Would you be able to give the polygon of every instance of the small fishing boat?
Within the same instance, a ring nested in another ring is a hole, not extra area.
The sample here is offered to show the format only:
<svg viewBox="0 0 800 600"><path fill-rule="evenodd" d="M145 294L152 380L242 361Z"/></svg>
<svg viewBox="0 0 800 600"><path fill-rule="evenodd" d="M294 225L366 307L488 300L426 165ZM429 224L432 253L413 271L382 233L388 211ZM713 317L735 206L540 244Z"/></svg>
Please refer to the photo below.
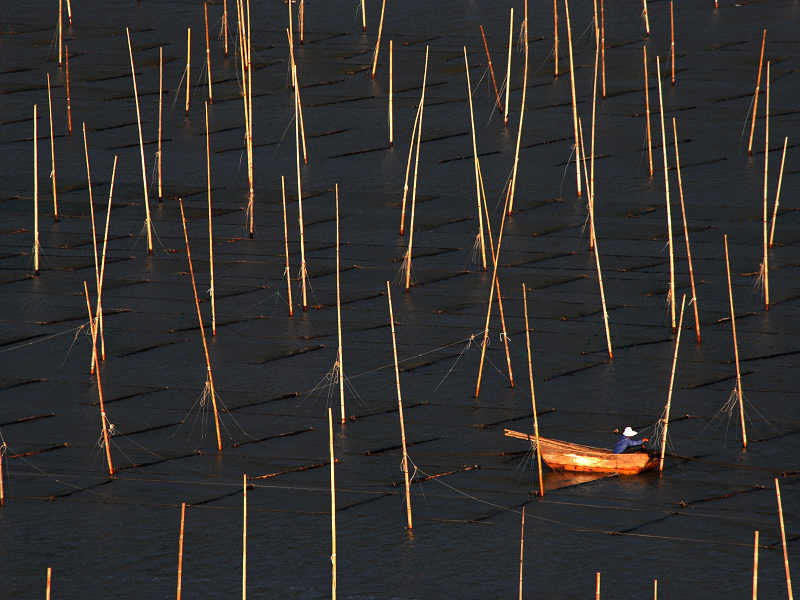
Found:
<svg viewBox="0 0 800 600"><path fill-rule="evenodd" d="M605 473L617 473L623 475L634 475L655 468L658 463L658 458L642 452L615 454L611 450L572 443L539 436L539 445L541 449L541 457L547 466L554 470ZM536 436L508 429L504 429L505 436L527 440L533 445L535 450Z"/></svg>

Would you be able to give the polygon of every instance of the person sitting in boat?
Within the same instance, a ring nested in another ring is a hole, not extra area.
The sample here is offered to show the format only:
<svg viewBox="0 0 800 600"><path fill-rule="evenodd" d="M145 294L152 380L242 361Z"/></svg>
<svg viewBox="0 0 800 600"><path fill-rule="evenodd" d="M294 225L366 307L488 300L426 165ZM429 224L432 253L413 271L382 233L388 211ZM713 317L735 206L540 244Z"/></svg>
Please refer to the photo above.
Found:
<svg viewBox="0 0 800 600"><path fill-rule="evenodd" d="M632 438L638 434L628 425L623 432L623 433L613 450L613 454L620 454L626 452L630 448L641 446L647 442L649 438L644 438L641 440L633 440Z"/></svg>

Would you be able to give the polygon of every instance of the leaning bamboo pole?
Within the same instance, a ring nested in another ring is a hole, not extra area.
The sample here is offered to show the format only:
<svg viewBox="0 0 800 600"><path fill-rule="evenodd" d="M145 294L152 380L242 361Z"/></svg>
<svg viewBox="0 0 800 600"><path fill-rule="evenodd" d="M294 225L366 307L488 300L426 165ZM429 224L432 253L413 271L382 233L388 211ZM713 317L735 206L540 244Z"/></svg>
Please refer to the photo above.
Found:
<svg viewBox="0 0 800 600"><path fill-rule="evenodd" d="M504 115L504 127L507 127L509 114L509 103L511 83L511 61L513 45L513 5L510 9L509 34L508 43L507 72L506 77L505 92ZM558 1L554 0L554 3Z"/></svg>
<svg viewBox="0 0 800 600"><path fill-rule="evenodd" d="M371 77L374 81L376 71L382 33L383 24L386 0L382 0L381 14L379 23L378 34L376 44L373 56L373 61L372 66Z"/></svg>
<svg viewBox="0 0 800 600"><path fill-rule="evenodd" d="M787 594L788 600L793 600L793 596L791 578L788 557L787 543L786 539L782 506L778 477L774 479L775 484L778 510L779 516L779 521L781 538L783 554L783 558L787 589Z"/></svg>
<svg viewBox="0 0 800 600"><path fill-rule="evenodd" d="M401 439L403 455L402 467L404 474L404 478L407 514L407 526L410 531L413 527L410 494L410 487L408 469L408 463L402 399L401 392L399 374L399 368L393 312L391 298L391 293L389 281L386 283L390 322L392 337L393 352L395 371L395 375L401 433Z"/></svg>
<svg viewBox="0 0 800 600"><path fill-rule="evenodd" d="M298 118L298 112L299 104L295 95L295 127L296 149L296 163L299 221L300 243L301 260L300 271L300 275L302 291L302 302L304 311L308 311L306 281L307 277L304 244L304 232L302 202L302 193L300 169L300 148ZM296 68L293 64L292 68L294 73Z"/></svg>
<svg viewBox="0 0 800 600"><path fill-rule="evenodd" d="M340 239L339 216L339 200L338 183L335 184L336 220L336 280L337 302L337 322L338 344L337 361L339 376L340 399L341 425L346 423L344 399L344 386L343 353L341 317L340 271Z"/></svg>
<svg viewBox="0 0 800 600"><path fill-rule="evenodd" d="M768 188L768 167L769 145L769 116L770 94L770 60L767 61L766 80L765 115L765 140L764 163L763 202L762 220L763 238L763 263L762 261L765 311L769 311L769 285L768 246L767 223L768 217L767 200Z"/></svg>
<svg viewBox="0 0 800 600"><path fill-rule="evenodd" d="M470 117L474 163L474 171L476 191L478 217L480 246L482 265L482 270L487 271L485 244L483 226L483 221L481 207L481 194L479 177L478 172L478 159L473 110L471 86L469 72L469 67L467 55L466 46L463 47L465 65L465 69Z"/></svg>
<svg viewBox="0 0 800 600"><path fill-rule="evenodd" d="M33 109L33 161L34 179L33 183L34 187L34 244L33 250L34 256L34 275L39 275L39 238L38 215L38 134L37 130L38 124L38 109L35 103Z"/></svg>
<svg viewBox="0 0 800 600"><path fill-rule="evenodd" d="M760 57L753 103L753 107L750 132L748 147L748 155L752 154L752 145L757 111L760 86L764 54L766 34L767 32L766 27L762 33L762 39Z"/></svg>
<svg viewBox="0 0 800 600"><path fill-rule="evenodd" d="M293 82L292 82L298 107L300 134L302 142L304 163L308 164L307 152L302 107L302 103L300 98L298 77L293 52L293 39L290 35L289 39L290 53ZM252 106L251 108L251 118L252 116Z"/></svg>
<svg viewBox="0 0 800 600"><path fill-rule="evenodd" d="M213 244L212 211L211 202L211 176L210 153L210 132L208 123L208 103L205 103L206 146L207 178L208 219L209 248L210 286L210 299L212 319L212 336L216 335L215 291L214 267Z"/></svg>
<svg viewBox="0 0 800 600"><path fill-rule="evenodd" d="M143 190L145 205L148 254L152 254L153 249L151 227L151 222L146 175L143 141L140 111L132 50L129 30L126 26L126 32L130 58L133 85L134 91L138 130L140 151L141 167ZM188 63L187 66L187 113L188 111L188 91L189 87L188 82Z"/></svg>
<svg viewBox="0 0 800 600"><path fill-rule="evenodd" d="M193 288L195 303L200 329L207 369L208 382L213 408L218 451L222 451L222 444L220 430L219 417L217 407L215 390L211 365L199 303L191 258L188 236L183 208L182 199L179 199L179 204L186 247L191 279Z"/></svg>
<svg viewBox="0 0 800 600"><path fill-rule="evenodd" d="M71 27L72 24L71 3L71 1L70 0L66 0L68 18L68 22Z"/></svg>
<svg viewBox="0 0 800 600"><path fill-rule="evenodd" d="M54 155L54 142L53 119L51 94L50 77L49 73L47 73L47 84L48 96L49 118L50 139L51 155L51 168L50 177L52 184L53 207L54 211L54 221L58 221L58 209L56 185L55 160Z"/></svg>
<svg viewBox="0 0 800 600"><path fill-rule="evenodd" d="M527 29L528 25L527 18L524 22L524 55L523 82L520 114L515 151L515 155L510 186L509 185L510 193L506 208L510 216L513 208L519 162L519 151L520 151L526 101L529 50L528 45L528 34Z"/></svg>
<svg viewBox="0 0 800 600"><path fill-rule="evenodd" d="M602 97L606 98L606 81L605 58L605 31L604 8L604 0L600 0L600 50L601 62L602 84Z"/></svg>
<svg viewBox="0 0 800 600"><path fill-rule="evenodd" d="M643 44L643 64L644 78L646 119L647 144L649 167L649 175L652 179L654 171L653 168L652 145L651 126L650 111L649 90L647 61L647 53L646 44Z"/></svg>
<svg viewBox="0 0 800 600"><path fill-rule="evenodd" d="M663 471L664 460L665 454L670 412L676 366L680 341L685 303L686 297L684 293L682 300L679 324L677 332L671 373L668 391L667 401L665 411L665 415L663 419L663 434L661 442L659 465L659 472Z"/></svg>
<svg viewBox="0 0 800 600"><path fill-rule="evenodd" d="M541 457L541 453L537 411L535 398L532 365L532 355L530 339L530 328L528 322L528 317L526 285L522 283L525 323L527 355L528 355L529 377L535 437L536 443L537 467L539 487L539 495L544 496ZM520 584L520 595L521 593L521 582Z"/></svg>
<svg viewBox="0 0 800 600"><path fill-rule="evenodd" d="M211 64L210 51L207 8L207 2L204 2L204 13L205 29L207 73L208 91L208 102L213 103L212 83Z"/></svg>
<svg viewBox="0 0 800 600"><path fill-rule="evenodd" d="M736 370L736 388L738 399L740 415L740 420L742 432L742 444L745 449L747 446L747 440L743 404L743 398L737 338L736 333L735 319L732 290L727 239L726 233L724 236L724 242L726 265L728 287L731 315L731 321L735 360Z"/></svg>
<svg viewBox="0 0 800 600"><path fill-rule="evenodd" d="M596 110L598 70L599 61L601 52L600 39L600 31L595 21L595 39L596 43L595 54L593 83L592 100L592 115L591 128L590 151L590 177L587 183L589 202L593 207L595 189L594 184L595 179L594 175L595 153ZM579 131L581 138L581 152L583 155L585 165L585 151L581 125L582 125L579 119ZM590 237L590 248L592 248L595 240L594 230L593 229L594 225L592 221L592 231Z"/></svg>
<svg viewBox="0 0 800 600"><path fill-rule="evenodd" d="M784 140L784 142L781 163L775 200L773 209L772 220L769 239L769 247L773 246L775 226L778 209L783 176L784 167L788 140L788 135Z"/></svg>
<svg viewBox="0 0 800 600"><path fill-rule="evenodd" d="M553 0L554 33L554 76L556 79L559 75L558 60L558 49L559 45L558 38L558 23L557 4L557 0Z"/></svg>
<svg viewBox="0 0 800 600"><path fill-rule="evenodd" d="M485 50L487 57L488 65L493 86L495 93L496 99L496 103L499 111L503 111L503 107L501 104L500 95L497 87L496 80L487 41L483 27L483 25L480 25L480 28Z"/></svg>
<svg viewBox="0 0 800 600"><path fill-rule="evenodd" d="M752 600L757 600L758 574L758 565L759 543L759 531L755 529L754 536L753 563L752 593Z"/></svg>
<svg viewBox="0 0 800 600"><path fill-rule="evenodd" d="M186 502L182 502L181 506L180 529L179 534L178 557L177 582L177 590L176 599L181 600L182 586L182 573L183 551L184 530Z"/></svg>
<svg viewBox="0 0 800 600"><path fill-rule="evenodd" d="M85 121L83 124L83 135L89 195L90 218L91 228L93 257L94 259L96 291L99 305L100 301L100 273L97 246L95 222L94 215L92 189L86 132ZM102 341L103 336L102 321L98 319L97 324L98 334ZM94 352L90 360L90 373L93 373L96 365Z"/></svg>
<svg viewBox="0 0 800 600"><path fill-rule="evenodd" d="M290 263L289 259L288 238L286 208L285 183L285 179L282 174L281 179L282 198L284 231L284 244L286 265L285 268L285 274L287 282L287 290L289 313L289 317L293 316L293 307L291 281Z"/></svg>
<svg viewBox="0 0 800 600"><path fill-rule="evenodd" d="M102 430L109 477L113 477L114 471L110 451L109 435L107 425L107 419L104 407L104 400L102 392L102 385L99 367L95 372L96 377L99 401ZM89 317L94 359L97 364L97 326L96 322L93 318L86 281L84 281L84 289Z"/></svg>
<svg viewBox="0 0 800 600"><path fill-rule="evenodd" d="M428 64L429 46L426 46L425 66L424 73L420 104L419 121L417 131L417 137L415 157L414 176L412 191L411 208L411 212L409 224L409 240L406 263L405 284L405 291L408 292L410 287L412 258L413 237L414 231L415 203L418 178L419 157L421 144L421 135L424 111L424 104L426 87Z"/></svg>
<svg viewBox="0 0 800 600"><path fill-rule="evenodd" d="M337 562L336 545L335 494L335 484L334 467L335 461L333 449L332 411L330 407L328 409L329 435L330 463L331 503L331 550L332 578L331 590L332 592L332 600L336 600L336 589L337 577L336 568Z"/></svg>
<svg viewBox="0 0 800 600"><path fill-rule="evenodd" d="M671 40L670 45L671 67L671 83L673 86L676 84L675 71L675 44L674 21L674 4L673 0L670 0L670 38Z"/></svg>
<svg viewBox="0 0 800 600"><path fill-rule="evenodd" d="M242 600L246 600L246 596L247 554L247 475L243 473L243 517L242 540Z"/></svg>
<svg viewBox="0 0 800 600"><path fill-rule="evenodd" d="M523 600L523 576L524 554L524 544L525 522L525 508L524 504L522 509L521 524L520 554L519 583L519 600Z"/></svg>
<svg viewBox="0 0 800 600"><path fill-rule="evenodd" d="M109 189L109 195L107 205L106 218L104 232L99 275L98 298L95 318L99 325L101 336L101 345L100 360L105 361L105 347L103 329L102 294L104 279L104 274L108 235L115 178L118 156L115 154L112 170L112 174Z"/></svg>
<svg viewBox="0 0 800 600"><path fill-rule="evenodd" d="M65 45L65 50L66 66L65 70L66 82L66 105L67 113L68 133L71 137L72 131L71 106L70 88L69 80L69 52L68 45Z"/></svg>
<svg viewBox="0 0 800 600"><path fill-rule="evenodd" d="M191 28L187 28L187 51L186 74L186 89L185 112L188 116L189 111L190 99L190 90L191 86L190 79L190 59L191 37Z"/></svg>
<svg viewBox="0 0 800 600"><path fill-rule="evenodd" d="M701 345L701 339L698 303L696 293L692 259L684 201L678 146L678 139L676 121L675 117L672 118L675 148L676 168L684 233L692 294L691 304L693 305L697 343Z"/></svg>
<svg viewBox="0 0 800 600"><path fill-rule="evenodd" d="M566 23L567 27L570 68L570 76L571 92L573 112L574 137L575 143L575 157L577 194L578 198L582 195L580 173L580 148L578 136L577 111L577 104L575 88L575 78L572 45L572 40L568 0L564 0L565 4Z"/></svg>
<svg viewBox="0 0 800 600"><path fill-rule="evenodd" d="M647 6L647 0L643 0L643 14L645 22L646 31L646 35L649 36L650 34L650 29L648 13Z"/></svg>
<svg viewBox="0 0 800 600"><path fill-rule="evenodd" d="M675 332L676 328L676 318L675 283L673 246L671 212L668 171L666 137L665 130L663 100L660 70L660 57L657 56L657 72L659 95L660 116L662 140L662 149L664 168L664 174L666 205L668 244L670 271L670 282L669 297L671 316L672 331Z"/></svg>
<svg viewBox="0 0 800 600"><path fill-rule="evenodd" d="M422 104L420 103L417 108L417 109L410 139L410 143L404 182L403 192L403 196L401 204L401 220L399 232L399 235L404 235L406 204L408 189L408 184L411 164L419 120Z"/></svg>
<svg viewBox="0 0 800 600"><path fill-rule="evenodd" d="M361 4L362 26L362 31L366 33L366 25L365 4L365 0L361 0Z"/></svg>
<svg viewBox="0 0 800 600"><path fill-rule="evenodd" d="M163 198L162 181L162 115L163 93L163 45L159 49L159 90L158 113L158 135L157 162L158 184L158 198L160 202Z"/></svg>

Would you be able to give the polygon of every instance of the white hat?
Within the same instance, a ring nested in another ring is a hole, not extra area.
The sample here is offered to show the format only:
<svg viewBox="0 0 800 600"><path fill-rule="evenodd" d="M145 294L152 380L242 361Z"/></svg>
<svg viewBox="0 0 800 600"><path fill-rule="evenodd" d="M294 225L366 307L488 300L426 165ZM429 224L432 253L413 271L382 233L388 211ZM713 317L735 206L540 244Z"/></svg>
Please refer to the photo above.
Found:
<svg viewBox="0 0 800 600"><path fill-rule="evenodd" d="M637 435L637 432L633 430L630 426L627 426L623 432L623 435L627 437L632 437Z"/></svg>

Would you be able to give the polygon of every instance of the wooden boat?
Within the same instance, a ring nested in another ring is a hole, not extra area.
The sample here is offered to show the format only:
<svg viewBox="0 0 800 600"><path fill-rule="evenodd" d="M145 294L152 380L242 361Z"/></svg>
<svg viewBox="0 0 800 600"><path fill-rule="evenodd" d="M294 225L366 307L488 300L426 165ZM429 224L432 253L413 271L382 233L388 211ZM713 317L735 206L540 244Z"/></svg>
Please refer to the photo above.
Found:
<svg viewBox="0 0 800 600"><path fill-rule="evenodd" d="M587 446L538 436L542 459L552 470L606 473L616 473L624 475L634 475L655 468L658 463L658 458L643 452L616 454L608 449ZM527 440L533 445L535 450L536 438L532 435L508 429L504 429L505 436Z"/></svg>

